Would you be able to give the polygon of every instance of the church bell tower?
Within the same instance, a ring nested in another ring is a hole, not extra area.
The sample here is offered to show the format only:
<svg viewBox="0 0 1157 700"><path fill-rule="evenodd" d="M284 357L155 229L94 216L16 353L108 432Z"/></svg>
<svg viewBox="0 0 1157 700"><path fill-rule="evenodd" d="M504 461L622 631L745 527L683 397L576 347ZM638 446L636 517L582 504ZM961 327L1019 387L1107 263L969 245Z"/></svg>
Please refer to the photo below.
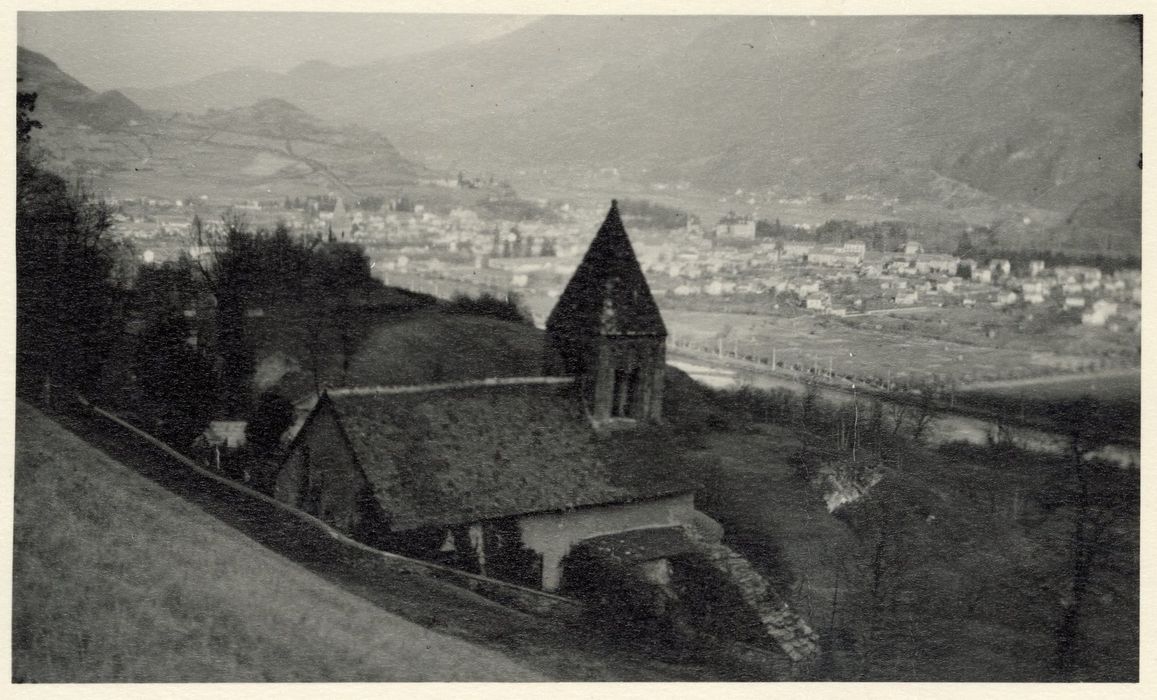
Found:
<svg viewBox="0 0 1157 700"><path fill-rule="evenodd" d="M661 418L665 353L666 329L620 218L616 200L612 203L606 218L547 321L547 369L549 373L579 377L588 409L595 420L627 419L656 421Z"/></svg>

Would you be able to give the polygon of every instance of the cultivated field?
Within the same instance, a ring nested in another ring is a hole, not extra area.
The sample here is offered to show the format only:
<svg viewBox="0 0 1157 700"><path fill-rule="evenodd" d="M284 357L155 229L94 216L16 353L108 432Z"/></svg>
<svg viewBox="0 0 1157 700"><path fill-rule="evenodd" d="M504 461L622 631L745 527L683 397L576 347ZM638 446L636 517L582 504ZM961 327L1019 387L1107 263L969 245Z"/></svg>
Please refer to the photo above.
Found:
<svg viewBox="0 0 1157 700"><path fill-rule="evenodd" d="M864 378L880 385L890 381L898 388L933 383L953 382L959 387L976 382L1051 375L1083 369L1095 363L1094 359L1047 350L965 343L912 334L896 333L864 323L856 327L820 316L802 315L791 318L725 313L663 310L669 331L679 342L710 351L736 352L770 363L774 352L777 364L809 371Z"/></svg>
<svg viewBox="0 0 1157 700"><path fill-rule="evenodd" d="M1063 434L1076 426L1104 440L1124 445L1138 445L1141 431L1141 379L1139 370L1108 370L1075 377L1065 376L992 382L979 385L957 395L957 405L972 407L1013 417L1027 418L1046 428L1051 428Z"/></svg>

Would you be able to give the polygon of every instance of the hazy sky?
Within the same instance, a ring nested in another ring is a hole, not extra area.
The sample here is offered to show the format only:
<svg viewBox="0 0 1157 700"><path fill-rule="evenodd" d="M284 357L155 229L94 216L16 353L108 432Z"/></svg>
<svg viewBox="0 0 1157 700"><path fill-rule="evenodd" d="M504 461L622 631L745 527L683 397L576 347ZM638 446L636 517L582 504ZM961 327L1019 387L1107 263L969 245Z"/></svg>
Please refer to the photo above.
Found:
<svg viewBox="0 0 1157 700"><path fill-rule="evenodd" d="M148 87L184 81L245 65L281 71L316 58L340 65L355 65L391 56L423 51L458 42L484 40L523 26L534 18L496 15L425 15L326 13L124 12L19 12L17 34L20 45L48 56L68 73L95 90L126 87Z"/></svg>

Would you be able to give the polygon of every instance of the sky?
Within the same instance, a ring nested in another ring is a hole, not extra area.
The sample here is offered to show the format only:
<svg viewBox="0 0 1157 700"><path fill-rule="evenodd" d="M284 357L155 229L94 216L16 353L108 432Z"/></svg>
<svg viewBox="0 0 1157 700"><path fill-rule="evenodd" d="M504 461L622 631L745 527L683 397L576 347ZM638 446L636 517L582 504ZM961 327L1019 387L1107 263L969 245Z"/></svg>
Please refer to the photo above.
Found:
<svg viewBox="0 0 1157 700"><path fill-rule="evenodd" d="M340 66L358 65L389 57L430 50L456 43L483 40L504 34L533 21L533 17L506 15L447 15L322 13L138 12L19 12L17 34L19 45L43 54L76 79L98 91L115 88L160 86L187 81L243 65L282 72L308 60L322 60Z"/></svg>

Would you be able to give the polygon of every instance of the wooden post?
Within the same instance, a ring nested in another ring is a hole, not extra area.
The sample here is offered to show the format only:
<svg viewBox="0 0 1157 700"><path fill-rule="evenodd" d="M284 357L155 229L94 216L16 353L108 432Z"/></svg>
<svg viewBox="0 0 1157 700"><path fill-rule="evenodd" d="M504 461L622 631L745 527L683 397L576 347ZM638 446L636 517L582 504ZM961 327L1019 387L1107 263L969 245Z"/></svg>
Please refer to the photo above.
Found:
<svg viewBox="0 0 1157 700"><path fill-rule="evenodd" d="M858 442L858 400L856 393L855 385L852 386L853 394L854 416L852 451L852 459L854 464L856 461L856 453Z"/></svg>

